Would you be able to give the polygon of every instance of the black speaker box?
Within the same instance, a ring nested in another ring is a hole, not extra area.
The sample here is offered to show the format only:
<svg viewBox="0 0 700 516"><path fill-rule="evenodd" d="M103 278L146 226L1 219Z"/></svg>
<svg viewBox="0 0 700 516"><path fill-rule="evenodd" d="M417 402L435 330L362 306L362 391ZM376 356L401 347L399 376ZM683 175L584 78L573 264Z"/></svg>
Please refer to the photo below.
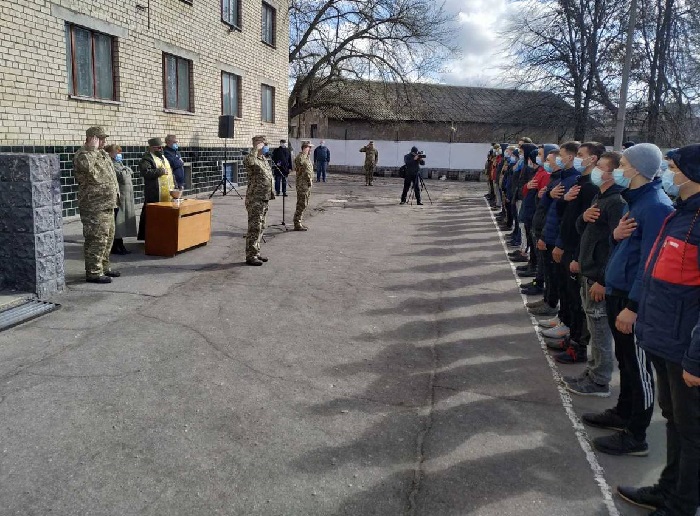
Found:
<svg viewBox="0 0 700 516"><path fill-rule="evenodd" d="M218 138L234 138L234 123L235 117L232 115L222 115L219 117L218 132Z"/></svg>

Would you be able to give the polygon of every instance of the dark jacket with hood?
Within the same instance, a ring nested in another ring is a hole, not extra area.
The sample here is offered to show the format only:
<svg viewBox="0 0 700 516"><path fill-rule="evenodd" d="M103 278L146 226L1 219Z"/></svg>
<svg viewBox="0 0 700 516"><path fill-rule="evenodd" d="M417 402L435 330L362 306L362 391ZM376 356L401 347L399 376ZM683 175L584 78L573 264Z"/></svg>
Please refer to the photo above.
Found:
<svg viewBox="0 0 700 516"><path fill-rule="evenodd" d="M625 189L613 183L605 192L597 194L591 203L596 205L600 211L600 217L593 223L588 223L583 220L583 213L579 216L576 222L576 228L580 236L580 249L578 257L581 273L584 277L605 286L605 270L610 254L612 234L619 222L625 208L626 203L621 194Z"/></svg>
<svg viewBox="0 0 700 516"><path fill-rule="evenodd" d="M644 349L667 360L682 365L683 369L696 376L700 376L700 333L697 328L700 311L700 209L700 192L685 200L679 200L676 205L676 211L667 217L646 260L644 268L637 323L635 329L639 345Z"/></svg>
<svg viewBox="0 0 700 516"><path fill-rule="evenodd" d="M562 170L557 170L550 175L550 180L545 193L542 198L538 198L538 202L533 219L533 229L537 238L543 238L543 233L546 222L548 212L551 205L554 200L549 196L549 192L560 183Z"/></svg>

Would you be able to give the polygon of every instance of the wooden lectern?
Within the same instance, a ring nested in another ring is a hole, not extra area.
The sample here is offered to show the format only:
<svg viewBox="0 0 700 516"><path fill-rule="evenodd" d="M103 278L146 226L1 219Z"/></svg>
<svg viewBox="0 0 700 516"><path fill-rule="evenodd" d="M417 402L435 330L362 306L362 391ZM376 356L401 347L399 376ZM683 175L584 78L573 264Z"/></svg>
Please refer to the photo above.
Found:
<svg viewBox="0 0 700 516"><path fill-rule="evenodd" d="M207 200L183 199L179 205L173 202L147 203L146 208L147 212L146 223L145 254L150 255L171 257L182 251L198 245L206 244L210 240L211 230L212 202Z"/></svg>

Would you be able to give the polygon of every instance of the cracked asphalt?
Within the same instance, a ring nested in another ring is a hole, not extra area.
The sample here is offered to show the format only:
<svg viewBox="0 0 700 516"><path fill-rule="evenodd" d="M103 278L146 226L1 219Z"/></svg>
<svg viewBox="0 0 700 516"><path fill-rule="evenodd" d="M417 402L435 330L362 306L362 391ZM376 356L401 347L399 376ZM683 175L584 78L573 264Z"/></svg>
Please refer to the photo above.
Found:
<svg viewBox="0 0 700 516"><path fill-rule="evenodd" d="M246 218L243 202L235 196L215 197L213 238L209 244L168 259L143 256L141 244L126 243L136 253L113 259L123 275L106 287L82 282L81 229L78 220L65 225L68 291L54 299L62 309L0 334L0 514L5 515L450 515L644 515L604 495L606 484L649 482L658 474L663 456L660 422L656 419L650 435L658 441L649 459L598 457L605 476L597 479L562 404L560 392L535 335L478 183L426 181L434 204L398 206L402 180L378 178L374 187L364 187L360 176L331 176L328 183L314 186L306 234L270 228L262 252L271 259L262 267L243 267ZM575 411L603 409L610 400L574 400ZM268 223L281 222L280 198L272 203ZM294 211L292 193L286 208L288 222Z"/></svg>

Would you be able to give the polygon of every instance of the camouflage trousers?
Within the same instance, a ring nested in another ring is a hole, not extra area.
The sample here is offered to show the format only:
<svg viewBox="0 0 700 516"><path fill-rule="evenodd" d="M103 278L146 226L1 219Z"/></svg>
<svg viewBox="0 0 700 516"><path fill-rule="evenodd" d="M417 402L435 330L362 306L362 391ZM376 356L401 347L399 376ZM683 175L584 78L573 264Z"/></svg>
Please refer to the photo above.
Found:
<svg viewBox="0 0 700 516"><path fill-rule="evenodd" d="M372 184L375 166L374 164L365 164L364 167L366 185L370 185Z"/></svg>
<svg viewBox="0 0 700 516"><path fill-rule="evenodd" d="M246 259L250 259L260 254L260 244L266 224L266 218L268 211L268 201L252 201L246 203L246 207L248 214L248 228L246 238Z"/></svg>
<svg viewBox="0 0 700 516"><path fill-rule="evenodd" d="M294 221L294 226L298 227L302 225L303 215L308 205L311 191L310 188L302 189L297 188L297 199L296 208L293 221Z"/></svg>
<svg viewBox="0 0 700 516"><path fill-rule="evenodd" d="M87 212L81 211L81 221L83 225L85 267L86 277L98 277L103 275L110 270L110 253L115 231L115 220L114 209L91 212Z"/></svg>

